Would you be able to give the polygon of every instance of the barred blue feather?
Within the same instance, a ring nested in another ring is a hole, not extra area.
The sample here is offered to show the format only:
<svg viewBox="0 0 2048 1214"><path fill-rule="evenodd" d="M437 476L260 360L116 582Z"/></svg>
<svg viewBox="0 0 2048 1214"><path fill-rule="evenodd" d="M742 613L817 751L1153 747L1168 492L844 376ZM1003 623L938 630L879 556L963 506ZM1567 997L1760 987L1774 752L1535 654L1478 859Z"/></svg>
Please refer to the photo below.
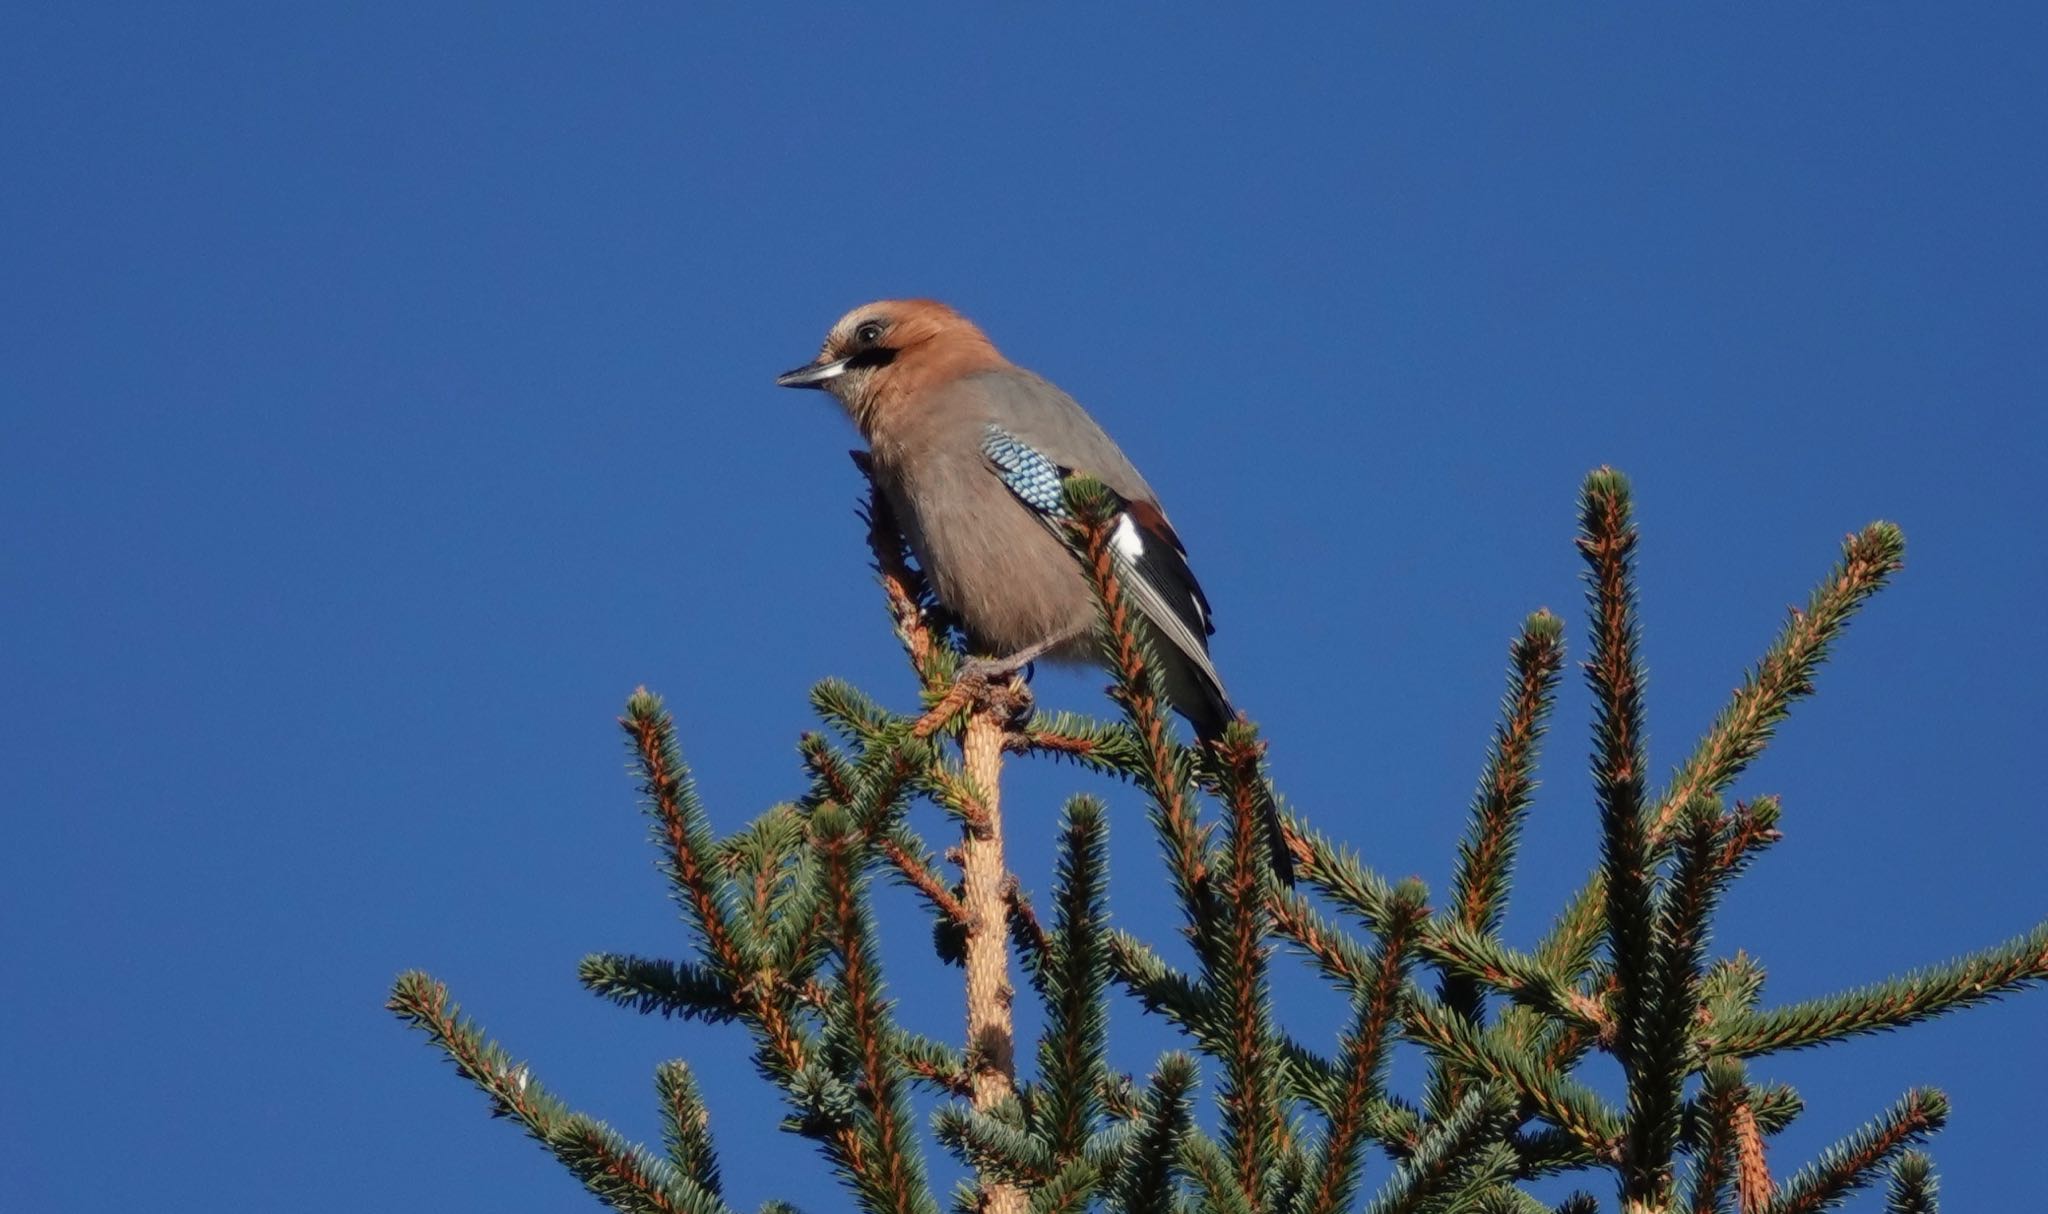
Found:
<svg viewBox="0 0 2048 1214"><path fill-rule="evenodd" d="M1056 518L1065 517L1062 485L1063 471L1054 461L999 426L991 424L986 427L981 450L994 466L1007 487L1024 503L1040 514Z"/></svg>

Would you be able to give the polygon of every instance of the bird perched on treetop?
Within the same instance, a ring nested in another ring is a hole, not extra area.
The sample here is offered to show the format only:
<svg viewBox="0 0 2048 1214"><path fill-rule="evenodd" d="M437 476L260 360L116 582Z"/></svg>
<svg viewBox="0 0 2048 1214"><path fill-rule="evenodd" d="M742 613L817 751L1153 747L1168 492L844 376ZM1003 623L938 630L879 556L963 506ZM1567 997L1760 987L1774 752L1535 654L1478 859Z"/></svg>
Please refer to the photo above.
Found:
<svg viewBox="0 0 2048 1214"><path fill-rule="evenodd" d="M1162 669L1165 693L1202 739L1214 738L1235 715L1209 656L1210 607L1156 496L1125 455L1079 404L1052 383L1007 361L975 325L944 304L927 300L881 301L852 310L832 327L817 359L777 378L780 386L823 389L838 398L869 444L874 478L906 530L906 538L940 601L959 619L972 645L989 656L971 662L968 673L984 678L1016 670L1035 660L1098 661L1093 635L1098 614L1089 583L1059 533L1063 477L1080 472L1100 481L1122 501L1112 541ZM1269 843L1275 869L1291 884L1291 863L1269 802Z"/></svg>

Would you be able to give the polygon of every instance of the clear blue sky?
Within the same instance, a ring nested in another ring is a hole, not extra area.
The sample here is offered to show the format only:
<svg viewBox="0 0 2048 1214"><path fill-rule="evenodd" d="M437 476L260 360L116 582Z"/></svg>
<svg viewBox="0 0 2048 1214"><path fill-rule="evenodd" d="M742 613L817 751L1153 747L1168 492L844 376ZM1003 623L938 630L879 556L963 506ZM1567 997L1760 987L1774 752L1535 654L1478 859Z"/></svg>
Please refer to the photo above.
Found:
<svg viewBox="0 0 2048 1214"><path fill-rule="evenodd" d="M704 1071L735 1199L838 1207L822 1164L773 1123L739 1033L641 1020L584 995L572 971L587 950L680 951L611 720L636 683L668 695L722 828L802 788L792 746L813 680L842 674L903 707L913 698L864 564L849 428L822 397L771 388L846 307L878 295L938 295L1090 405L1159 486L1216 605L1218 664L1273 740L1276 773L1295 804L1386 872L1444 884L1517 620L1539 604L1569 612L1584 655L1571 506L1582 473L1608 461L1638 484L1655 764L1674 765L1848 531L1877 516L1907 528L1910 570L1854 627L1822 685L1740 790L1784 794L1789 837L1735 891L1716 946L1761 951L1774 1002L1812 996L2007 937L2048 916L2042 787L2048 366L2048 20L2039 8L1806 7L1644 17L1600 7L1557 18L1506 8L993 14L948 8L764 6L749 17L626 6L16 5L0 21L0 596L6 1081L0 1203L16 1209L216 1209L228 1184L301 1210L575 1207L574 1186L378 1006L398 969L425 966L572 1102L652 1139L651 1067L680 1054ZM1773 1159L1788 1168L1916 1082L1945 1085L1958 1111L1934 1150L1958 1210L2035 1187L2048 996L2039 993L1929 1028L1766 1064L1810 1101ZM1511 930L1528 941L1593 858L1585 691L1567 680ZM1133 791L1111 788L1121 921L1157 936L1159 863ZM1091 782L1062 768L1020 775L1010 802L1020 868L1042 889L1058 798ZM955 1033L954 986L926 964L923 927L893 916L892 975L918 1027ZM1288 968L1288 1023L1328 1033L1337 1004ZM1119 1063L1142 1069L1164 1037L1132 1011L1115 1021ZM1101 708L1099 676L1041 674L1043 701Z"/></svg>

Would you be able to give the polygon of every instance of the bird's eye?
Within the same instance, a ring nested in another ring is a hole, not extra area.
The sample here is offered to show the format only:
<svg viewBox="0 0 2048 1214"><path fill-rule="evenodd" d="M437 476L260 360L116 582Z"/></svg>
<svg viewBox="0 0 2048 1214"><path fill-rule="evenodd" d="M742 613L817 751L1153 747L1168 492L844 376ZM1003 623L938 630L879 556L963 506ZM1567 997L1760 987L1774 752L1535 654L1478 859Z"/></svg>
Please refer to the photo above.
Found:
<svg viewBox="0 0 2048 1214"><path fill-rule="evenodd" d="M855 338L862 345L872 345L879 341L883 332L883 325L876 321L869 321L861 324L855 331Z"/></svg>

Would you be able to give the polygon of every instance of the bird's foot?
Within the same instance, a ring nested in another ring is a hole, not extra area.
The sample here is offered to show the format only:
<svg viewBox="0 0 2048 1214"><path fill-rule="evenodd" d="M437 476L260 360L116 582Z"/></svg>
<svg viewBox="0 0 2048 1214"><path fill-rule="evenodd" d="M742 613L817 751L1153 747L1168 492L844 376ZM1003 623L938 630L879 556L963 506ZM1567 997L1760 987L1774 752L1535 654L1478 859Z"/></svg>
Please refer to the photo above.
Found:
<svg viewBox="0 0 2048 1214"><path fill-rule="evenodd" d="M972 657L962 663L950 688L912 727L913 736L928 737L946 725L962 710L971 706L980 706L992 711L1008 729L1028 718L1033 709L1033 698L1024 678L1019 676L1030 659Z"/></svg>

